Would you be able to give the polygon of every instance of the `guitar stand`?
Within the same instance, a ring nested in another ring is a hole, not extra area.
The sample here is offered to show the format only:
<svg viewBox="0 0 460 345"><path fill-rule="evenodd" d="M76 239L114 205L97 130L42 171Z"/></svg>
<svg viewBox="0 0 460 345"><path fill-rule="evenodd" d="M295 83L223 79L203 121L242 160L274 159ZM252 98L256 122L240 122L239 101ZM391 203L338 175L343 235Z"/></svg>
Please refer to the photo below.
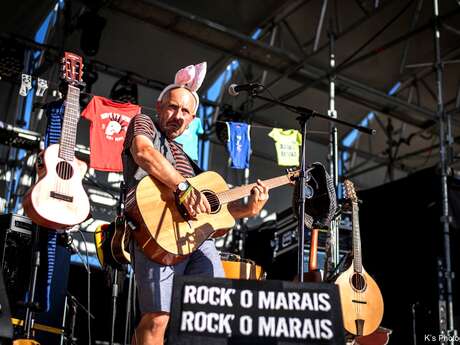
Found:
<svg viewBox="0 0 460 345"><path fill-rule="evenodd" d="M75 330L77 311L77 304L74 300L72 295L72 297L68 296L70 295L69 293L67 297L68 297L67 301L71 300L68 303L69 312L70 316L70 334L66 329L65 340L66 338L65 344L68 345L76 345Z"/></svg>
<svg viewBox="0 0 460 345"><path fill-rule="evenodd" d="M119 294L118 279L118 270L117 268L113 268L114 271L112 289L112 302L111 311L112 315L111 324L111 330L110 345L114 345L115 328L116 316L117 306L117 302Z"/></svg>
<svg viewBox="0 0 460 345"><path fill-rule="evenodd" d="M115 329L116 318L117 310L117 302L119 295L119 287L118 283L119 277L119 271L118 267L113 266L115 267L111 267L114 273L113 275L112 292L111 297L112 295L111 316L111 330L110 345L114 345ZM123 182L121 182L120 189L120 198L118 202L117 209L117 217L125 217L124 211L124 207L126 192L126 188ZM121 265L122 269L126 266Z"/></svg>
<svg viewBox="0 0 460 345"><path fill-rule="evenodd" d="M129 277L128 292L126 310L125 319L124 340L123 345L128 344L128 334L130 333L131 317L131 306L135 307L136 294L136 290L134 276L134 271L132 267L129 273Z"/></svg>
<svg viewBox="0 0 460 345"><path fill-rule="evenodd" d="M67 293L67 297L66 299L69 306L70 314L70 332L67 332L65 339L65 345L75 345L77 344L75 336L75 329L77 313L79 308L83 310L93 320L96 318L92 315L84 305L79 302L77 298L68 292Z"/></svg>

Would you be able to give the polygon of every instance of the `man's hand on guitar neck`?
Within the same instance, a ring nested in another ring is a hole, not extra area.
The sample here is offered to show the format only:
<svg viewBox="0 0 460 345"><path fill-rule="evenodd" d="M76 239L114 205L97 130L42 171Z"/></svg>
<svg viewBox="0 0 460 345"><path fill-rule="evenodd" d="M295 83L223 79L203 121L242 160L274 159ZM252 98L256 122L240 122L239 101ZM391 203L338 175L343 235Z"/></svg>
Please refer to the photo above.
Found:
<svg viewBox="0 0 460 345"><path fill-rule="evenodd" d="M235 219L238 219L255 216L260 213L260 212L268 200L269 197L268 188L264 182L258 179L257 184L251 191L251 196L249 197L248 204L244 205L237 201L230 203L228 208L230 212Z"/></svg>

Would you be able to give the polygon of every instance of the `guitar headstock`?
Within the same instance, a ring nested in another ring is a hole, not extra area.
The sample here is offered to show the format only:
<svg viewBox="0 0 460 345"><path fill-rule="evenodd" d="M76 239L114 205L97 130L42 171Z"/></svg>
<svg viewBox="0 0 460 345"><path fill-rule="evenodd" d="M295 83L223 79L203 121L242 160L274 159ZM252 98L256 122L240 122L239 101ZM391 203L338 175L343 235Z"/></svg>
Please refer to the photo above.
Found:
<svg viewBox="0 0 460 345"><path fill-rule="evenodd" d="M62 78L67 82L72 85L82 85L83 83L82 77L83 73L83 60L81 56L69 52L65 52L65 54L62 60Z"/></svg>
<svg viewBox="0 0 460 345"><path fill-rule="evenodd" d="M352 181L348 179L345 179L344 182L344 186L345 190L346 198L350 199L351 201L357 203L358 201L358 200L354 185Z"/></svg>
<svg viewBox="0 0 460 345"><path fill-rule="evenodd" d="M294 168L288 168L290 169L286 169L286 173L290 181L290 184L294 185L300 175L300 170L294 170Z"/></svg>

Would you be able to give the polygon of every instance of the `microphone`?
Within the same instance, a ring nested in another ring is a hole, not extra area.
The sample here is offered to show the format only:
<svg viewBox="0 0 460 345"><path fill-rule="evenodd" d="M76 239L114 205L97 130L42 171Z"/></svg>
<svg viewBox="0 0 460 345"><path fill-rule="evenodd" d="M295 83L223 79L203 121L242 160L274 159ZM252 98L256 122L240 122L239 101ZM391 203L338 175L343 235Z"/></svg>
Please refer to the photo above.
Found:
<svg viewBox="0 0 460 345"><path fill-rule="evenodd" d="M237 96L242 91L246 91L253 92L251 91L258 89L262 89L264 86L262 84L256 83L251 83L247 84L239 84L241 85L235 84L231 84L228 89L228 93L232 96Z"/></svg>

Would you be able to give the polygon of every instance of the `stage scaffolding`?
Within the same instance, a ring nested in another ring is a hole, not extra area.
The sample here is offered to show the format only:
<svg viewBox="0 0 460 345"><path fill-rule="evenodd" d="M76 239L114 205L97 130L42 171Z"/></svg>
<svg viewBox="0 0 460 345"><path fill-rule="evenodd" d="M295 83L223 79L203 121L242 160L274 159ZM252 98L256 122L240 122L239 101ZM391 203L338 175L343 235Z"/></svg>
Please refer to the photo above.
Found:
<svg viewBox="0 0 460 345"><path fill-rule="evenodd" d="M413 16L409 30L385 42L369 53L361 54L366 45L362 46L343 63L336 65L331 54L340 55L340 51L334 52L334 45L349 33L375 18L396 1L385 1L374 7L362 7L362 15L346 27L340 27L338 9L332 0L322 0L320 10L316 15L317 24L314 36L303 42L289 24L289 17L308 4L308 0L292 1L263 24L260 38L256 40L235 30L157 1L142 1L120 0L107 3L108 9L145 22L209 47L222 53L221 61L215 64L216 68L224 66L232 59L237 58L249 65L255 65L263 70L267 88L274 87L286 77L302 84L280 96L280 100L287 101L310 87L330 93L330 116L340 116L340 110L334 108L334 96L339 96L353 103L366 106L379 113L375 121L388 138L388 155L384 156L364 150L358 144L353 147L344 146L340 141L346 133L339 133L336 127L331 127L331 137L326 139L320 136L310 135L309 139L320 144L329 145L330 172L338 186L338 153L345 151L360 157L362 164L348 166L348 177L356 177L386 167L390 181L395 169L408 173L414 171L403 164L404 160L439 148L439 163L441 174L443 211L441 216L444 250L440 272L442 284L439 295L440 330L450 335L455 335L455 326L453 321L454 305L452 298L452 273L450 253L449 228L451 218L449 214L446 181L456 157L454 144L460 140L460 136L454 136L451 129L458 125L456 117L460 103L460 86L456 98L443 101L443 71L460 57L460 45L442 53L440 44L442 29L459 34L454 28L445 25L445 21L459 13L460 7L441 15L437 9L439 0L433 0L432 4L419 0L405 3L397 15ZM386 50L401 49L400 77L405 77L395 95L391 96L371 86L346 76L344 72L350 67L362 63ZM436 61L424 64L407 65L407 57L414 37L423 31L433 29ZM146 78L133 72L120 70L103 62L89 60L97 71L118 77L132 75L134 82L160 91L167 83ZM402 155L397 148L413 138L405 134L404 123L419 129L419 134L427 133L436 136L438 142ZM416 102L419 87L430 89L427 79L434 73L436 81L435 95L437 99L436 112ZM20 37L3 34L4 38L13 38L30 49L39 49L48 51L47 58L57 62L61 48L38 44ZM329 48L331 52L329 68L314 66L311 59ZM259 114L270 108L271 104L264 104L252 110L255 123L268 126L273 125ZM4 176L13 176L21 161L6 158L2 172ZM434 16L427 21L419 23L422 9L432 5ZM290 40L297 49L295 54L282 49L281 40ZM10 180L8 185L9 195L14 198L18 195L14 181ZM202 98L202 104L208 107L219 108L220 104ZM392 125L390 119L402 123L397 132ZM390 21L381 27L383 32L394 23ZM321 37L325 35L327 30L329 39L321 44ZM409 92L407 98L397 97L405 91ZM278 31L282 28L285 34L281 39ZM276 75L268 81L267 73ZM16 200L8 200L7 203L15 204ZM372 166L365 166L369 162L373 162ZM408 77L408 69L413 71ZM334 264L339 259L334 256ZM416 112L417 118L410 114ZM204 30L208 35L201 35Z"/></svg>

